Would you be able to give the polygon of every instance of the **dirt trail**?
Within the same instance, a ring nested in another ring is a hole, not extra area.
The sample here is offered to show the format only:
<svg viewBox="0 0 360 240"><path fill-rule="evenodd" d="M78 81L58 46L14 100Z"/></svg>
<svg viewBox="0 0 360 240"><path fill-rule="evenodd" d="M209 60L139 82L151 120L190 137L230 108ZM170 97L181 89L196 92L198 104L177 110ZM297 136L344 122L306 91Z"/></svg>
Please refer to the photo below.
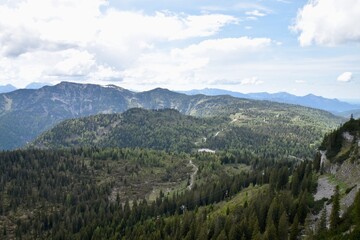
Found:
<svg viewBox="0 0 360 240"><path fill-rule="evenodd" d="M193 163L191 159L189 162L189 166L190 165L193 167L194 171L191 175L190 178L190 183L188 187L189 190L191 190L194 184L196 173L197 175L198 167L194 164Z"/></svg>

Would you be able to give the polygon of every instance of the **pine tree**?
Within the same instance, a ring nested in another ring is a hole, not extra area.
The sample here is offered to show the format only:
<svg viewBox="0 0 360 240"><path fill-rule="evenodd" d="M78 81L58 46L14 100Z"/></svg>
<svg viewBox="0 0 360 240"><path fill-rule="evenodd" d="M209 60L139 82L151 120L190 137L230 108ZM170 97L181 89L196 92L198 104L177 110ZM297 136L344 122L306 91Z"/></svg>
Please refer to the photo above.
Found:
<svg viewBox="0 0 360 240"><path fill-rule="evenodd" d="M298 228L299 223L298 216L296 213L294 220L293 224L292 224L290 236L290 240L295 240L297 239L298 231L299 231Z"/></svg>
<svg viewBox="0 0 360 240"><path fill-rule="evenodd" d="M239 239L240 236L238 235L240 235L238 231L238 226L236 224L232 224L232 225L229 232L229 240L234 240Z"/></svg>
<svg viewBox="0 0 360 240"><path fill-rule="evenodd" d="M291 189L291 193L292 191L293 196L297 196L299 194L299 190L300 186L299 176L297 172L295 172L292 177Z"/></svg>
<svg viewBox="0 0 360 240"><path fill-rule="evenodd" d="M317 228L318 229L316 229L318 233L321 233L326 231L327 229L327 214L326 207L325 205L322 211L321 216L318 223Z"/></svg>
<svg viewBox="0 0 360 240"><path fill-rule="evenodd" d="M288 219L286 214L286 210L285 212L284 210L280 218L278 228L278 239L283 240L287 240L288 238Z"/></svg>
<svg viewBox="0 0 360 240"><path fill-rule="evenodd" d="M222 230L216 239L219 240L227 240L227 238L224 230Z"/></svg>
<svg viewBox="0 0 360 240"><path fill-rule="evenodd" d="M354 202L355 219L355 221L359 227L360 225L360 191L359 191L356 196Z"/></svg>
<svg viewBox="0 0 360 240"><path fill-rule="evenodd" d="M274 240L278 239L277 234L276 228L273 220L271 218L267 223L265 234L265 239L270 240Z"/></svg>
<svg viewBox="0 0 360 240"><path fill-rule="evenodd" d="M333 201L332 208L330 216L330 229L333 230L339 225L340 219L340 199L339 188L340 187L336 186L335 193L333 197Z"/></svg>

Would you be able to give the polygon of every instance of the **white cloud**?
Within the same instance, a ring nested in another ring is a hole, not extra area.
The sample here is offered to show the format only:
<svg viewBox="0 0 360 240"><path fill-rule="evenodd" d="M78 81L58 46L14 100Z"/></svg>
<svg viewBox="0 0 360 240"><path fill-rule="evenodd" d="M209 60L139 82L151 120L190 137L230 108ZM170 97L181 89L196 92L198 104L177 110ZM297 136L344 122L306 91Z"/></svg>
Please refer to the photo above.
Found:
<svg viewBox="0 0 360 240"><path fill-rule="evenodd" d="M262 12L261 12L258 10L252 10L254 11L249 11L245 12L246 15L258 17L262 17L266 16L266 14Z"/></svg>
<svg viewBox="0 0 360 240"><path fill-rule="evenodd" d="M253 77L249 78L246 78L240 81L240 84L243 85L258 85L263 83L265 83L257 78L259 77Z"/></svg>
<svg viewBox="0 0 360 240"><path fill-rule="evenodd" d="M254 51L258 51L270 45L272 40L268 38L257 38L242 37L238 38L231 38L215 39L207 40L203 41L198 44L194 44L186 48L182 49L174 49L171 54L177 57L183 57L185 56L191 58L195 56L209 57L214 56L217 58L225 54L227 58L231 52L231 55L236 55L236 57L241 57L241 54L245 54ZM239 55L235 54L239 53Z"/></svg>
<svg viewBox="0 0 360 240"><path fill-rule="evenodd" d="M356 0L309 0L309 2L298 12L295 24L290 28L300 34L299 39L301 46L308 46L314 43L321 45L331 46L348 42L359 42L360 40L360 15L360 1Z"/></svg>
<svg viewBox="0 0 360 240"><path fill-rule="evenodd" d="M295 80L295 83L299 84L303 84L307 82L304 80Z"/></svg>
<svg viewBox="0 0 360 240"><path fill-rule="evenodd" d="M352 80L352 76L353 76L352 72L346 72L342 73L342 74L338 76L337 81L344 82L348 82Z"/></svg>
<svg viewBox="0 0 360 240"><path fill-rule="evenodd" d="M17 0L7 4L0 2L0 58L5 65L0 66L0 74L5 81L13 80L22 86L31 81L46 81L38 78L48 78L53 81L74 77L74 79L83 80L120 78L120 72L135 66L141 56L145 54L155 52L164 45L177 41L188 40L216 35L225 26L229 24L237 24L238 20L234 16L219 14L188 15L183 13L163 12L157 12L150 14L138 11L125 11L116 9L110 6L108 2L103 0L80 0L76 1L66 0Z"/></svg>
<svg viewBox="0 0 360 240"><path fill-rule="evenodd" d="M196 83L205 85L224 84L241 84L246 85L263 83L257 79L252 78L241 80L233 79L235 76L229 77L226 67L233 65L241 66L241 62L247 61L265 49L272 44L271 39L263 38L255 38L241 37L239 38L230 38L205 40L197 44L194 44L184 48L179 48L173 49L168 52L153 53L143 54L135 66L135 67L127 69L122 73L122 77L126 83L136 82L138 84L175 84L191 84ZM215 74L209 73L215 69L218 69Z"/></svg>
<svg viewBox="0 0 360 240"><path fill-rule="evenodd" d="M258 77L249 77L251 78L237 79L225 79L227 78L219 79L214 79L206 81L206 84L209 85L244 85L259 85L264 83L264 81L259 80Z"/></svg>
<svg viewBox="0 0 360 240"><path fill-rule="evenodd" d="M71 50L61 51L58 56L61 56L61 60L58 60L54 66L49 69L46 75L53 76L86 76L92 69L96 63L93 55L86 51Z"/></svg>

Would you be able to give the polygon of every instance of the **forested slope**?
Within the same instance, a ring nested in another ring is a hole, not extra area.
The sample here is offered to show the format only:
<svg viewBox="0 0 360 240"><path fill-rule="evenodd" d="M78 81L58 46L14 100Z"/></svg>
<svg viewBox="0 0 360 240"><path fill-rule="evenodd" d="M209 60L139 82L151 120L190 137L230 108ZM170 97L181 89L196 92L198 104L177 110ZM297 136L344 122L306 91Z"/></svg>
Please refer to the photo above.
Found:
<svg viewBox="0 0 360 240"><path fill-rule="evenodd" d="M131 109L121 114L97 115L80 119L66 120L43 134L32 143L30 147L46 148L81 147L97 146L102 147L140 147L179 152L188 152L195 151L199 148L208 148L220 151L238 152L244 159L256 156L272 161L280 159L309 159L313 157L316 147L320 142L325 126L320 122L305 113L275 109L267 109L255 114L255 110L250 110L228 116L199 118L184 115L175 110L168 109L160 110Z"/></svg>
<svg viewBox="0 0 360 240"><path fill-rule="evenodd" d="M26 239L42 238L49 239L270 239L358 239L360 235L360 195L354 186L347 187L340 182L336 174L333 181L338 181L339 189L329 198L314 198L319 178L331 176L324 173L317 154L313 161L290 159L278 159L274 161L256 155L245 158L238 151L222 151L214 154L198 153L187 154L141 149L97 148L80 148L74 149L52 150L41 150L31 149L0 153L0 169L1 173L0 190L1 201L0 208L1 215L0 222L2 238L9 239L19 238ZM349 145L358 144L357 120L352 119L337 131L344 129L355 138L350 142L344 137L340 152ZM355 191L356 198L349 208L342 208L342 200L350 191ZM190 160L197 166L198 170L195 177L195 184L191 189L187 188L194 170L189 164ZM328 214L328 219L323 217L323 207L329 205L336 206ZM356 159L332 163L343 164L349 161L359 164L358 154ZM311 217L317 215L320 219L314 226L311 222ZM355 145L349 156L356 150ZM175 116L180 114L171 110Z"/></svg>

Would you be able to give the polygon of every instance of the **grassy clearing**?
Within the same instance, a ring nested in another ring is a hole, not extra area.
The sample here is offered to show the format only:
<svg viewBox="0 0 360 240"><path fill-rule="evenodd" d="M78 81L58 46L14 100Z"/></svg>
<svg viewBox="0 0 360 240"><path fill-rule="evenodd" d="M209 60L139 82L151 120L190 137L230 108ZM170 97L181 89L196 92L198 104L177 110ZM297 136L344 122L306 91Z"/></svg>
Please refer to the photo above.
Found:
<svg viewBox="0 0 360 240"><path fill-rule="evenodd" d="M260 193L268 189L269 185L267 183L266 185L260 186L256 185L256 186L251 185L247 188L243 190L238 194L231 198L226 201L224 201L215 205L214 208L216 209L215 211L211 213L210 218L215 217L219 215L226 215L227 210L228 208L230 212L235 210L236 208L240 206L244 206L245 203L250 201L256 196Z"/></svg>

